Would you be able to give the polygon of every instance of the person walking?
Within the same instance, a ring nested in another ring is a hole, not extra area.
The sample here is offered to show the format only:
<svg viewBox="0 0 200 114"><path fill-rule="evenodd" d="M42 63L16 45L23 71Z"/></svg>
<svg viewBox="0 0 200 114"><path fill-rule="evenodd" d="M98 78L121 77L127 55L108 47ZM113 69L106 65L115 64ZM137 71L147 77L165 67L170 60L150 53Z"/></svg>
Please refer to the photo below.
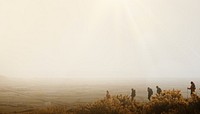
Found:
<svg viewBox="0 0 200 114"><path fill-rule="evenodd" d="M159 96L162 91L160 87L156 86L157 90L157 94L159 94Z"/></svg>
<svg viewBox="0 0 200 114"><path fill-rule="evenodd" d="M150 102L151 99L152 94L153 96L153 90L149 87L147 88L148 94L148 99Z"/></svg>
<svg viewBox="0 0 200 114"><path fill-rule="evenodd" d="M132 87L131 92L131 101L133 101L136 95L136 92Z"/></svg>
<svg viewBox="0 0 200 114"><path fill-rule="evenodd" d="M194 83L195 82L191 81L191 86L186 89L190 89L191 91L191 95L194 94L196 88Z"/></svg>
<svg viewBox="0 0 200 114"><path fill-rule="evenodd" d="M109 91L107 89L106 94L106 98L109 99L111 98Z"/></svg>

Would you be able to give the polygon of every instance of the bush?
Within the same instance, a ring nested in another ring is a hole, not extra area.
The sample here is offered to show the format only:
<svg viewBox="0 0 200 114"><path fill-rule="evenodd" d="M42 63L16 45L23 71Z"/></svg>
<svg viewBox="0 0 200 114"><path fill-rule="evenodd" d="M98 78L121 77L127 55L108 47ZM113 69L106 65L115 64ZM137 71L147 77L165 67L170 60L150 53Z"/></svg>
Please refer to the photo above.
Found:
<svg viewBox="0 0 200 114"><path fill-rule="evenodd" d="M188 99L187 113L190 114L200 114L200 97L195 94L194 93L190 99Z"/></svg>
<svg viewBox="0 0 200 114"><path fill-rule="evenodd" d="M79 108L77 108L76 107L75 112L79 114L79 113L88 114L129 114L133 112L137 113L136 110L137 112L136 108L139 107L135 105L136 103L131 101L129 97L126 94L125 96L121 95L116 95L118 96L114 96L109 99L103 98L105 99L101 100L95 102L91 104L88 104L84 106L79 106Z"/></svg>
<svg viewBox="0 0 200 114"><path fill-rule="evenodd" d="M169 90L162 92L160 95L156 94L156 96L152 98L152 101L148 103L147 103L143 106L145 107L144 110L149 114L149 113L151 114L155 113L153 114L169 113L178 113L182 114L185 113L187 105L188 104L181 94L179 90Z"/></svg>
<svg viewBox="0 0 200 114"><path fill-rule="evenodd" d="M85 105L78 106L70 110L65 107L52 107L48 108L38 111L38 113L46 113L51 114L55 113L66 114L113 114L200 114L200 98L196 95L195 94L190 98L185 100L181 94L181 91L177 90L165 90L167 91L163 91L160 95L156 94L157 95L153 96L151 101L145 103L141 102L136 102L135 100L131 101L130 97L126 95L120 95L112 96L111 98L107 99L105 98L101 100L97 100L97 101L93 103L89 103Z"/></svg>

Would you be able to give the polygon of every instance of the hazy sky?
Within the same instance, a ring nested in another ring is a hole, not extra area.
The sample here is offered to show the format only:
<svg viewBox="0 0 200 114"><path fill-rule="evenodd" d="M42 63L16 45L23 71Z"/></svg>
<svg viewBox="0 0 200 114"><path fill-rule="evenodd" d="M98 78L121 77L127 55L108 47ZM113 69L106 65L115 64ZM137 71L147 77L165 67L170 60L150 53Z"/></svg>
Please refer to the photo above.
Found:
<svg viewBox="0 0 200 114"><path fill-rule="evenodd" d="M0 0L0 75L19 77L28 77L32 76L49 77L73 77L92 78L96 79L101 78L143 78L147 79L156 78L173 78L175 77L184 78L188 77L197 79L200 75L200 23L200 0L109 0Z"/></svg>

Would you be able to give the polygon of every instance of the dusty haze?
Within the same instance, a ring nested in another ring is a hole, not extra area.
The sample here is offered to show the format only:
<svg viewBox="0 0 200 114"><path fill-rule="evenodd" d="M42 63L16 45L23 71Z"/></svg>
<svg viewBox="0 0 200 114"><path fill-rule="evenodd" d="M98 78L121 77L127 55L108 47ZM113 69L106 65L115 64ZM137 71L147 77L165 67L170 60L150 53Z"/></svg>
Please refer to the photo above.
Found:
<svg viewBox="0 0 200 114"><path fill-rule="evenodd" d="M190 81L194 81L198 89L200 85L200 31L200 13L199 0L102 0L1 0L0 3L0 113L11 113L41 108L41 106L48 106L52 104L59 105L64 105L69 104L69 106L90 102L104 97L107 89L111 95L121 94L130 95L131 88L136 89L136 100L147 101L147 87L151 87L156 94L156 85L158 85L163 89L180 89L184 97L188 97L188 92L186 88L190 86ZM195 92L199 95L199 89Z"/></svg>
<svg viewBox="0 0 200 114"><path fill-rule="evenodd" d="M199 0L161 0L92 0L20 0L16 1L12 0L1 0L0 5L0 75L8 80L12 80L12 84L23 83L35 85L47 85L64 84L63 88L70 87L65 84L78 85L124 85L128 86L126 91L129 91L129 88L138 85L143 85L145 91L147 86L152 86L159 85L167 87L173 86L186 88L190 84L190 80L194 80L198 88L200 81L200 60L200 31L200 13ZM108 88L104 87L102 92Z"/></svg>

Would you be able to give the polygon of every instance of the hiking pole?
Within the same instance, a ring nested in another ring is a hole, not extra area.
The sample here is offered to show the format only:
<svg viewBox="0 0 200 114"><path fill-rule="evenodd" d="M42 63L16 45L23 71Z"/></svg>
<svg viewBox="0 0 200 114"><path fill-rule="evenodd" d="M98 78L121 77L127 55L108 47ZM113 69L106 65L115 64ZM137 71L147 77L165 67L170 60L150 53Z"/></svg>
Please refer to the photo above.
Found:
<svg viewBox="0 0 200 114"><path fill-rule="evenodd" d="M187 100L188 98L188 87L187 89Z"/></svg>

